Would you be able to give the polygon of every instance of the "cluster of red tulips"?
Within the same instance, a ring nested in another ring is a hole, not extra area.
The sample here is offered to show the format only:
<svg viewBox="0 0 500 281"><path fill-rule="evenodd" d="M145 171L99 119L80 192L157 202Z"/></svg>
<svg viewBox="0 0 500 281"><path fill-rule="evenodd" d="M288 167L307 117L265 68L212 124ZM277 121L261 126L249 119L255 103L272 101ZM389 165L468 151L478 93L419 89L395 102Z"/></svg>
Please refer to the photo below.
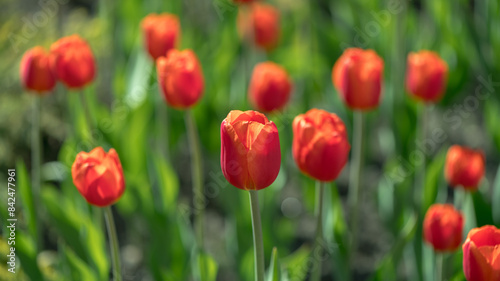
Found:
<svg viewBox="0 0 500 281"><path fill-rule="evenodd" d="M257 198L257 191L270 186L278 176L281 164L280 143L277 126L261 112L232 110L223 121L220 128L221 144L220 162L224 176L233 186L250 192L254 233L256 272L256 280L263 280L264 273L262 240ZM181 37L181 28L178 18L171 14L150 14L141 23L146 50L155 62L158 82L166 103L173 108L188 110L201 99L204 89L204 77L200 61L192 50L177 50ZM377 108L382 98L384 61L375 51L349 47L335 63L332 70L332 81L340 97L348 108L354 111L354 123L353 150L351 162L352 226L355 237L357 207L360 181L363 113ZM463 243L463 269L468 281L487 281L500 280L500 230L492 226L485 226L471 230L464 244L462 235L465 217L450 204L435 204L429 208L424 220L424 239L438 252L455 251ZM336 114L314 108L293 119L293 157L300 171L321 183L335 181L348 161L351 146L345 124ZM70 89L79 89L92 82L96 71L94 57L88 44L76 34L59 40L52 45L48 53L41 47L36 47L26 52L21 63L21 78L25 88L38 93L50 92L58 80ZM79 152L71 170L75 186L88 203L100 207L107 207L119 200L125 190L125 181L119 157L114 149L105 152L100 146L89 152ZM439 102L445 92L448 72L447 63L431 50L409 54L407 63L406 86L409 93L413 98L426 104ZM269 61L257 64L254 68L248 91L248 97L252 106L262 112L278 112L286 106L293 88L293 83L286 70L278 64ZM279 40L279 11L270 5L251 1L237 0L241 6L237 21L238 31L243 39L266 51L276 46ZM485 160L482 152L455 145L450 148L446 159L445 176L450 186L460 186L469 192L475 192L485 171ZM315 264L311 276L320 276L320 264ZM202 241L198 241L200 250L204 250ZM321 194L324 185L319 184Z"/></svg>

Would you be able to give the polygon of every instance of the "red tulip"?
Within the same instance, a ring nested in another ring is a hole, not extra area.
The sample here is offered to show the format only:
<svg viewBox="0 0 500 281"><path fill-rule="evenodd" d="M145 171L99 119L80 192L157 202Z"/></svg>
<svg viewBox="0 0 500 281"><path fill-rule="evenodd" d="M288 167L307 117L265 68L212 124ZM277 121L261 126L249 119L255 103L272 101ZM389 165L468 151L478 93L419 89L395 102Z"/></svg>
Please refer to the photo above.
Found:
<svg viewBox="0 0 500 281"><path fill-rule="evenodd" d="M445 176L449 184L454 187L460 185L466 189L472 191L477 190L479 184L485 172L485 159L483 153L478 150L474 150L469 148L456 145L449 148L446 159L445 172Z"/></svg>
<svg viewBox="0 0 500 281"><path fill-rule="evenodd" d="M160 86L165 99L170 106L181 109L188 108L198 102L202 95L204 88L204 79L201 66L195 54L192 50L188 50L180 51L173 49L168 52L167 57L159 57L156 63L157 69L157 74Z"/></svg>
<svg viewBox="0 0 500 281"><path fill-rule="evenodd" d="M221 127L221 168L226 179L233 185L238 188L246 190L260 190L272 184L278 175L280 169L281 155L278 131L276 125L262 114L255 111L246 111L232 110L222 122Z"/></svg>
<svg viewBox="0 0 500 281"><path fill-rule="evenodd" d="M298 115L293 122L293 156L300 170L304 173L320 181L332 181L336 179L347 162L350 148L346 129L344 124L338 116L332 113L317 109L311 109L305 114Z"/></svg>
<svg viewBox="0 0 500 281"><path fill-rule="evenodd" d="M365 50L358 48L350 48L345 50L334 66L332 72L332 79L333 83L345 104L350 108L354 110L369 110L375 108L379 105L381 97L382 80L384 67L384 61L372 50Z"/></svg>
<svg viewBox="0 0 500 281"><path fill-rule="evenodd" d="M109 206L117 201L122 195L125 189L125 185L122 167L118 155L114 149L110 149L107 154L102 147L97 147L89 153L81 152L77 155L76 159L72 166L72 173L73 181L79 192L86 200L90 204L101 207Z"/></svg>
<svg viewBox="0 0 500 281"><path fill-rule="evenodd" d="M462 239L462 234L464 223L463 215L450 204L433 204L428 210L425 216L423 224L424 240L431 245L432 245L435 251L455 251L461 245Z"/></svg>
<svg viewBox="0 0 500 281"><path fill-rule="evenodd" d="M274 110L278 110L285 106L290 97L291 85L291 81L285 69L284 69L278 64L271 62L264 62L256 65L253 71L249 89L249 100L259 111L269 112Z"/></svg>
<svg viewBox="0 0 500 281"><path fill-rule="evenodd" d="M500 280L500 229L498 229L494 226L489 225L478 228L475 228L470 231L465 242L462 247L463 251L463 268L465 276L468 281L496 281Z"/></svg>
<svg viewBox="0 0 500 281"><path fill-rule="evenodd" d="M25 89L33 91L39 94L50 91L55 87L56 79L51 66L49 53L45 51L42 47L38 46L29 50L23 55L20 66L20 75L21 81Z"/></svg>
<svg viewBox="0 0 500 281"><path fill-rule="evenodd" d="M168 13L158 14L148 14L142 21L141 24L144 40L145 47L149 53L151 57L155 60L161 56L165 56L169 50L174 49L179 44L181 33L180 23L177 16Z"/></svg>
<svg viewBox="0 0 500 281"><path fill-rule="evenodd" d="M406 79L406 86L409 93L416 98L425 102L436 102L440 100L445 91L448 72L448 67L446 62L440 58L438 54L434 52L425 50L417 53L410 53L408 57Z"/></svg>
<svg viewBox="0 0 500 281"><path fill-rule="evenodd" d="M278 10L271 5L258 3L254 3L246 7L240 8L237 19L237 25L240 36L254 42L257 46L266 50L269 50L275 47L278 41L280 33L280 14Z"/></svg>
<svg viewBox="0 0 500 281"><path fill-rule="evenodd" d="M95 74L95 63L93 54L88 44L81 38L77 35L71 35L73 36L63 37L51 45L51 53L53 54L54 62L54 67L57 78L69 88L81 88L93 81Z"/></svg>

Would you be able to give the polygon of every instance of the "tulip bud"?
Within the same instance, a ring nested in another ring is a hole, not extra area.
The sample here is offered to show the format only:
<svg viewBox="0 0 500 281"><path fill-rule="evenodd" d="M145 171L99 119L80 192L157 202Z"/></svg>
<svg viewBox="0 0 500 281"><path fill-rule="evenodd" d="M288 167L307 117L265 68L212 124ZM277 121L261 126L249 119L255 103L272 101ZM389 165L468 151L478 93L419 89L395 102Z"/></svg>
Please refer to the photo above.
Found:
<svg viewBox="0 0 500 281"><path fill-rule="evenodd" d="M83 152L78 153L75 161L72 166L72 172L73 182L82 196L91 204L100 207L104 207L114 204L122 195L125 189L125 185L122 167L118 155L114 149L110 149L107 154L102 147L97 147L89 153Z"/></svg>
<svg viewBox="0 0 500 281"><path fill-rule="evenodd" d="M264 62L256 65L253 71L249 89L249 99L255 108L261 111L268 112L281 109L287 102L289 100L291 88L291 81L286 71L278 64L271 62Z"/></svg>
<svg viewBox="0 0 500 281"><path fill-rule="evenodd" d="M42 47L38 46L29 50L23 55L20 66L20 75L21 81L25 89L33 91L39 94L50 91L55 87L56 79L51 67L49 53L45 51Z"/></svg>
<svg viewBox="0 0 500 281"><path fill-rule="evenodd" d="M300 170L307 175L317 180L328 182L336 179L347 162L350 149L347 133L345 126L341 119L335 114L317 109L311 109L305 114L298 115L293 122L293 156Z"/></svg>
<svg viewBox="0 0 500 281"><path fill-rule="evenodd" d="M77 35L71 35L73 36L64 37L52 44L51 51L54 61L54 70L58 79L69 88L82 88L89 83L93 81L95 74L95 63L92 51L87 43Z"/></svg>
<svg viewBox="0 0 500 281"><path fill-rule="evenodd" d="M161 56L165 56L169 50L176 48L180 41L181 31L180 24L177 16L168 13L156 14L148 14L142 21L141 24L145 47L152 58L155 60Z"/></svg>
<svg viewBox="0 0 500 281"><path fill-rule="evenodd" d="M446 62L440 58L438 54L434 52L424 50L417 53L410 53L408 57L406 79L406 86L409 93L414 97L425 102L438 102L442 97L445 91L446 87L448 71L448 67Z"/></svg>
<svg viewBox="0 0 500 281"><path fill-rule="evenodd" d="M454 208L452 204L433 204L428 210L425 216L423 224L424 240L432 246L435 251L454 251L459 248L462 241L462 234L464 223L464 219L461 213Z"/></svg>
<svg viewBox="0 0 500 281"><path fill-rule="evenodd" d="M232 110L222 122L221 127L221 165L222 171L226 179L233 185L238 188L246 190L260 190L272 184L278 175L280 169L281 159L280 145L277 127L273 122L268 120L263 114L255 111L246 111Z"/></svg>
<svg viewBox="0 0 500 281"><path fill-rule="evenodd" d="M200 63L194 52L191 50L180 51L173 49L168 52L166 57L159 57L156 63L157 69L157 75L160 87L167 103L172 107L182 109L188 108L198 102L202 95L204 88L204 79Z"/></svg>
<svg viewBox="0 0 500 281"><path fill-rule="evenodd" d="M477 190L479 184L484 174L485 168L485 159L482 151L472 149L456 145L454 145L448 149L445 168L445 176L449 184L454 187L460 185L466 189L466 190L473 191Z"/></svg>
<svg viewBox="0 0 500 281"><path fill-rule="evenodd" d="M332 81L340 96L346 105L353 110L370 110L377 107L380 103L384 62L373 50L365 50L358 48L347 48L334 65L332 72Z"/></svg>
<svg viewBox="0 0 500 281"><path fill-rule="evenodd" d="M254 4L240 8L237 19L237 25L238 31L241 37L251 42L253 41L256 46L266 50L270 50L275 47L279 39L280 27L280 14L278 10L271 5L258 3L252 3Z"/></svg>
<svg viewBox="0 0 500 281"><path fill-rule="evenodd" d="M495 281L500 280L500 230L490 224L479 228L475 228L470 231L465 242L462 247L463 251L463 270L467 281Z"/></svg>

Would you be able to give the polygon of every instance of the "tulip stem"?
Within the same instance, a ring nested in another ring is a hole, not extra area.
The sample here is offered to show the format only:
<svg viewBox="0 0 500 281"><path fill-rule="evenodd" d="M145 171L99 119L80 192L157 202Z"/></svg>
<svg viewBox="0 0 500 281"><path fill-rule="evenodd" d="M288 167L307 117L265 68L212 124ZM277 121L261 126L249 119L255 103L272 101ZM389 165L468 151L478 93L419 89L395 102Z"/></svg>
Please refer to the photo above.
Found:
<svg viewBox="0 0 500 281"><path fill-rule="evenodd" d="M120 259L118 241L115 225L111 208L111 206L106 206L108 207L104 207L104 214L106 222L109 240L111 251L112 264L113 274L113 279L116 281L122 281L121 270Z"/></svg>
<svg viewBox="0 0 500 281"><path fill-rule="evenodd" d="M80 94L79 93L81 103L86 121L89 134L89 139L91 146L95 146L98 145L94 143L93 135L94 133L94 125L92 117L89 108L85 94L86 93L82 90Z"/></svg>
<svg viewBox="0 0 500 281"><path fill-rule="evenodd" d="M443 254L436 252L435 251L436 267L436 275L435 279L436 281L440 281L443 280L443 261L444 259Z"/></svg>
<svg viewBox="0 0 500 281"><path fill-rule="evenodd" d="M260 214L257 190L249 190L251 210L252 223L253 231L254 251L255 271L255 281L264 281L265 264L264 255L264 251L262 233L261 219Z"/></svg>
<svg viewBox="0 0 500 281"><path fill-rule="evenodd" d="M201 158L201 150L199 142L199 138L195 121L192 114L191 110L186 110L185 115L185 119L187 130L191 156L191 168L193 187L194 224L196 240L199 252L204 252L204 215L205 203L203 181L203 168ZM202 279L206 274L206 267L204 262L200 262L200 274Z"/></svg>
<svg viewBox="0 0 500 281"><path fill-rule="evenodd" d="M37 96L34 96L32 118L33 118L32 122L32 182L33 204L34 212L38 215L40 214L39 210L40 206L39 202L41 186L41 161L42 157L41 138L41 127L40 123L41 115L41 98ZM35 218L35 230L36 238L37 246L39 250L43 248L43 241L41 235L38 233L41 233L40 229L40 220Z"/></svg>
<svg viewBox="0 0 500 281"><path fill-rule="evenodd" d="M350 223L352 239L352 244L350 262L352 265L357 247L358 222L359 204L361 195L360 188L361 160L363 140L363 113L360 111L353 111L353 136L352 140L353 146L352 157L350 167L350 185L349 189L350 217Z"/></svg>
<svg viewBox="0 0 500 281"><path fill-rule="evenodd" d="M323 239L323 211L324 183L320 181L317 181L316 190L315 214L317 220L317 224L315 237L313 251L312 250L313 265L311 277L311 281L317 281L321 280L322 256L322 249L320 243Z"/></svg>

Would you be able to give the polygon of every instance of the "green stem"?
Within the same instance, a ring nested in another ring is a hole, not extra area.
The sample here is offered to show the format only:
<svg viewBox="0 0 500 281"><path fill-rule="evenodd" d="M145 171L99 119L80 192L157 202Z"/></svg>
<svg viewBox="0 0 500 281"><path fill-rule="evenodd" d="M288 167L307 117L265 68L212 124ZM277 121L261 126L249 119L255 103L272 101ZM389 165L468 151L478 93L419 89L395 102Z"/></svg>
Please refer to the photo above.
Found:
<svg viewBox="0 0 500 281"><path fill-rule="evenodd" d="M80 99L81 103L84 113L86 121L89 134L89 140L92 146L98 145L94 143L94 137L93 139L94 129L94 124L87 101L85 94L86 93L82 90L79 94Z"/></svg>
<svg viewBox="0 0 500 281"><path fill-rule="evenodd" d="M165 158L169 161L170 157L169 152L169 141L167 132L169 127L168 112L168 108L165 104L162 91L158 85L157 90L158 94L151 98L155 109L155 121L157 137L157 141L156 143L158 151L160 151ZM156 66L154 61L152 67L152 72L151 72L154 77L153 81L157 81L156 74Z"/></svg>
<svg viewBox="0 0 500 281"><path fill-rule="evenodd" d="M122 279L121 273L120 256L119 251L118 240L115 225L111 208L111 206L106 206L108 207L104 207L104 213L108 234L111 251L112 265L113 273L113 277L115 281L121 281Z"/></svg>
<svg viewBox="0 0 500 281"><path fill-rule="evenodd" d="M361 159L363 140L363 113L360 111L353 111L353 139L352 137L353 146L350 173L349 201L350 205L350 222L352 237L352 244L350 261L352 266L356 250L357 250L358 238L358 227L359 203L361 194L360 189Z"/></svg>
<svg viewBox="0 0 500 281"><path fill-rule="evenodd" d="M185 120L187 129L191 158L191 165L193 188L194 223L195 232L198 249L200 252L204 252L204 215L205 203L203 181L203 168L201 158L201 151L196 123L190 110L186 110L185 115ZM202 262L200 265L200 276L206 276L206 265Z"/></svg>
<svg viewBox="0 0 500 281"><path fill-rule="evenodd" d="M324 240L323 237L323 211L324 183L318 180L316 188L316 192L315 213L317 221L317 225L314 244L313 251L313 267L311 277L311 281L317 281L321 280L322 256L322 249L320 245L320 241Z"/></svg>
<svg viewBox="0 0 500 281"><path fill-rule="evenodd" d="M435 252L436 266L436 274L435 281L439 281L443 280L443 268L444 264L443 260L444 260L443 254Z"/></svg>
<svg viewBox="0 0 500 281"><path fill-rule="evenodd" d="M41 127L40 123L41 119L41 98L37 96L34 96L32 118L33 118L32 122L32 188L34 209L37 215L41 214L40 213L40 206L39 202L41 187L41 161L42 157L41 138ZM43 240L40 234L40 219L35 219L35 231L37 246L39 250L43 248Z"/></svg>
<svg viewBox="0 0 500 281"><path fill-rule="evenodd" d="M422 163L419 167L417 177L415 181L416 185L414 191L414 196L416 201L415 204L419 209L422 207L423 193L423 188L425 184L426 178L426 151L422 151L423 158ZM420 142L421 144L425 144L427 136L426 137L427 125L427 106L425 103L421 103L419 110L419 133L418 131ZM420 148L416 147L415 149L417 150Z"/></svg>
<svg viewBox="0 0 500 281"><path fill-rule="evenodd" d="M255 281L264 281L265 264L264 255L264 251L262 233L262 229L261 222L257 190L249 190L251 210L252 220L253 233L254 249L255 273Z"/></svg>

